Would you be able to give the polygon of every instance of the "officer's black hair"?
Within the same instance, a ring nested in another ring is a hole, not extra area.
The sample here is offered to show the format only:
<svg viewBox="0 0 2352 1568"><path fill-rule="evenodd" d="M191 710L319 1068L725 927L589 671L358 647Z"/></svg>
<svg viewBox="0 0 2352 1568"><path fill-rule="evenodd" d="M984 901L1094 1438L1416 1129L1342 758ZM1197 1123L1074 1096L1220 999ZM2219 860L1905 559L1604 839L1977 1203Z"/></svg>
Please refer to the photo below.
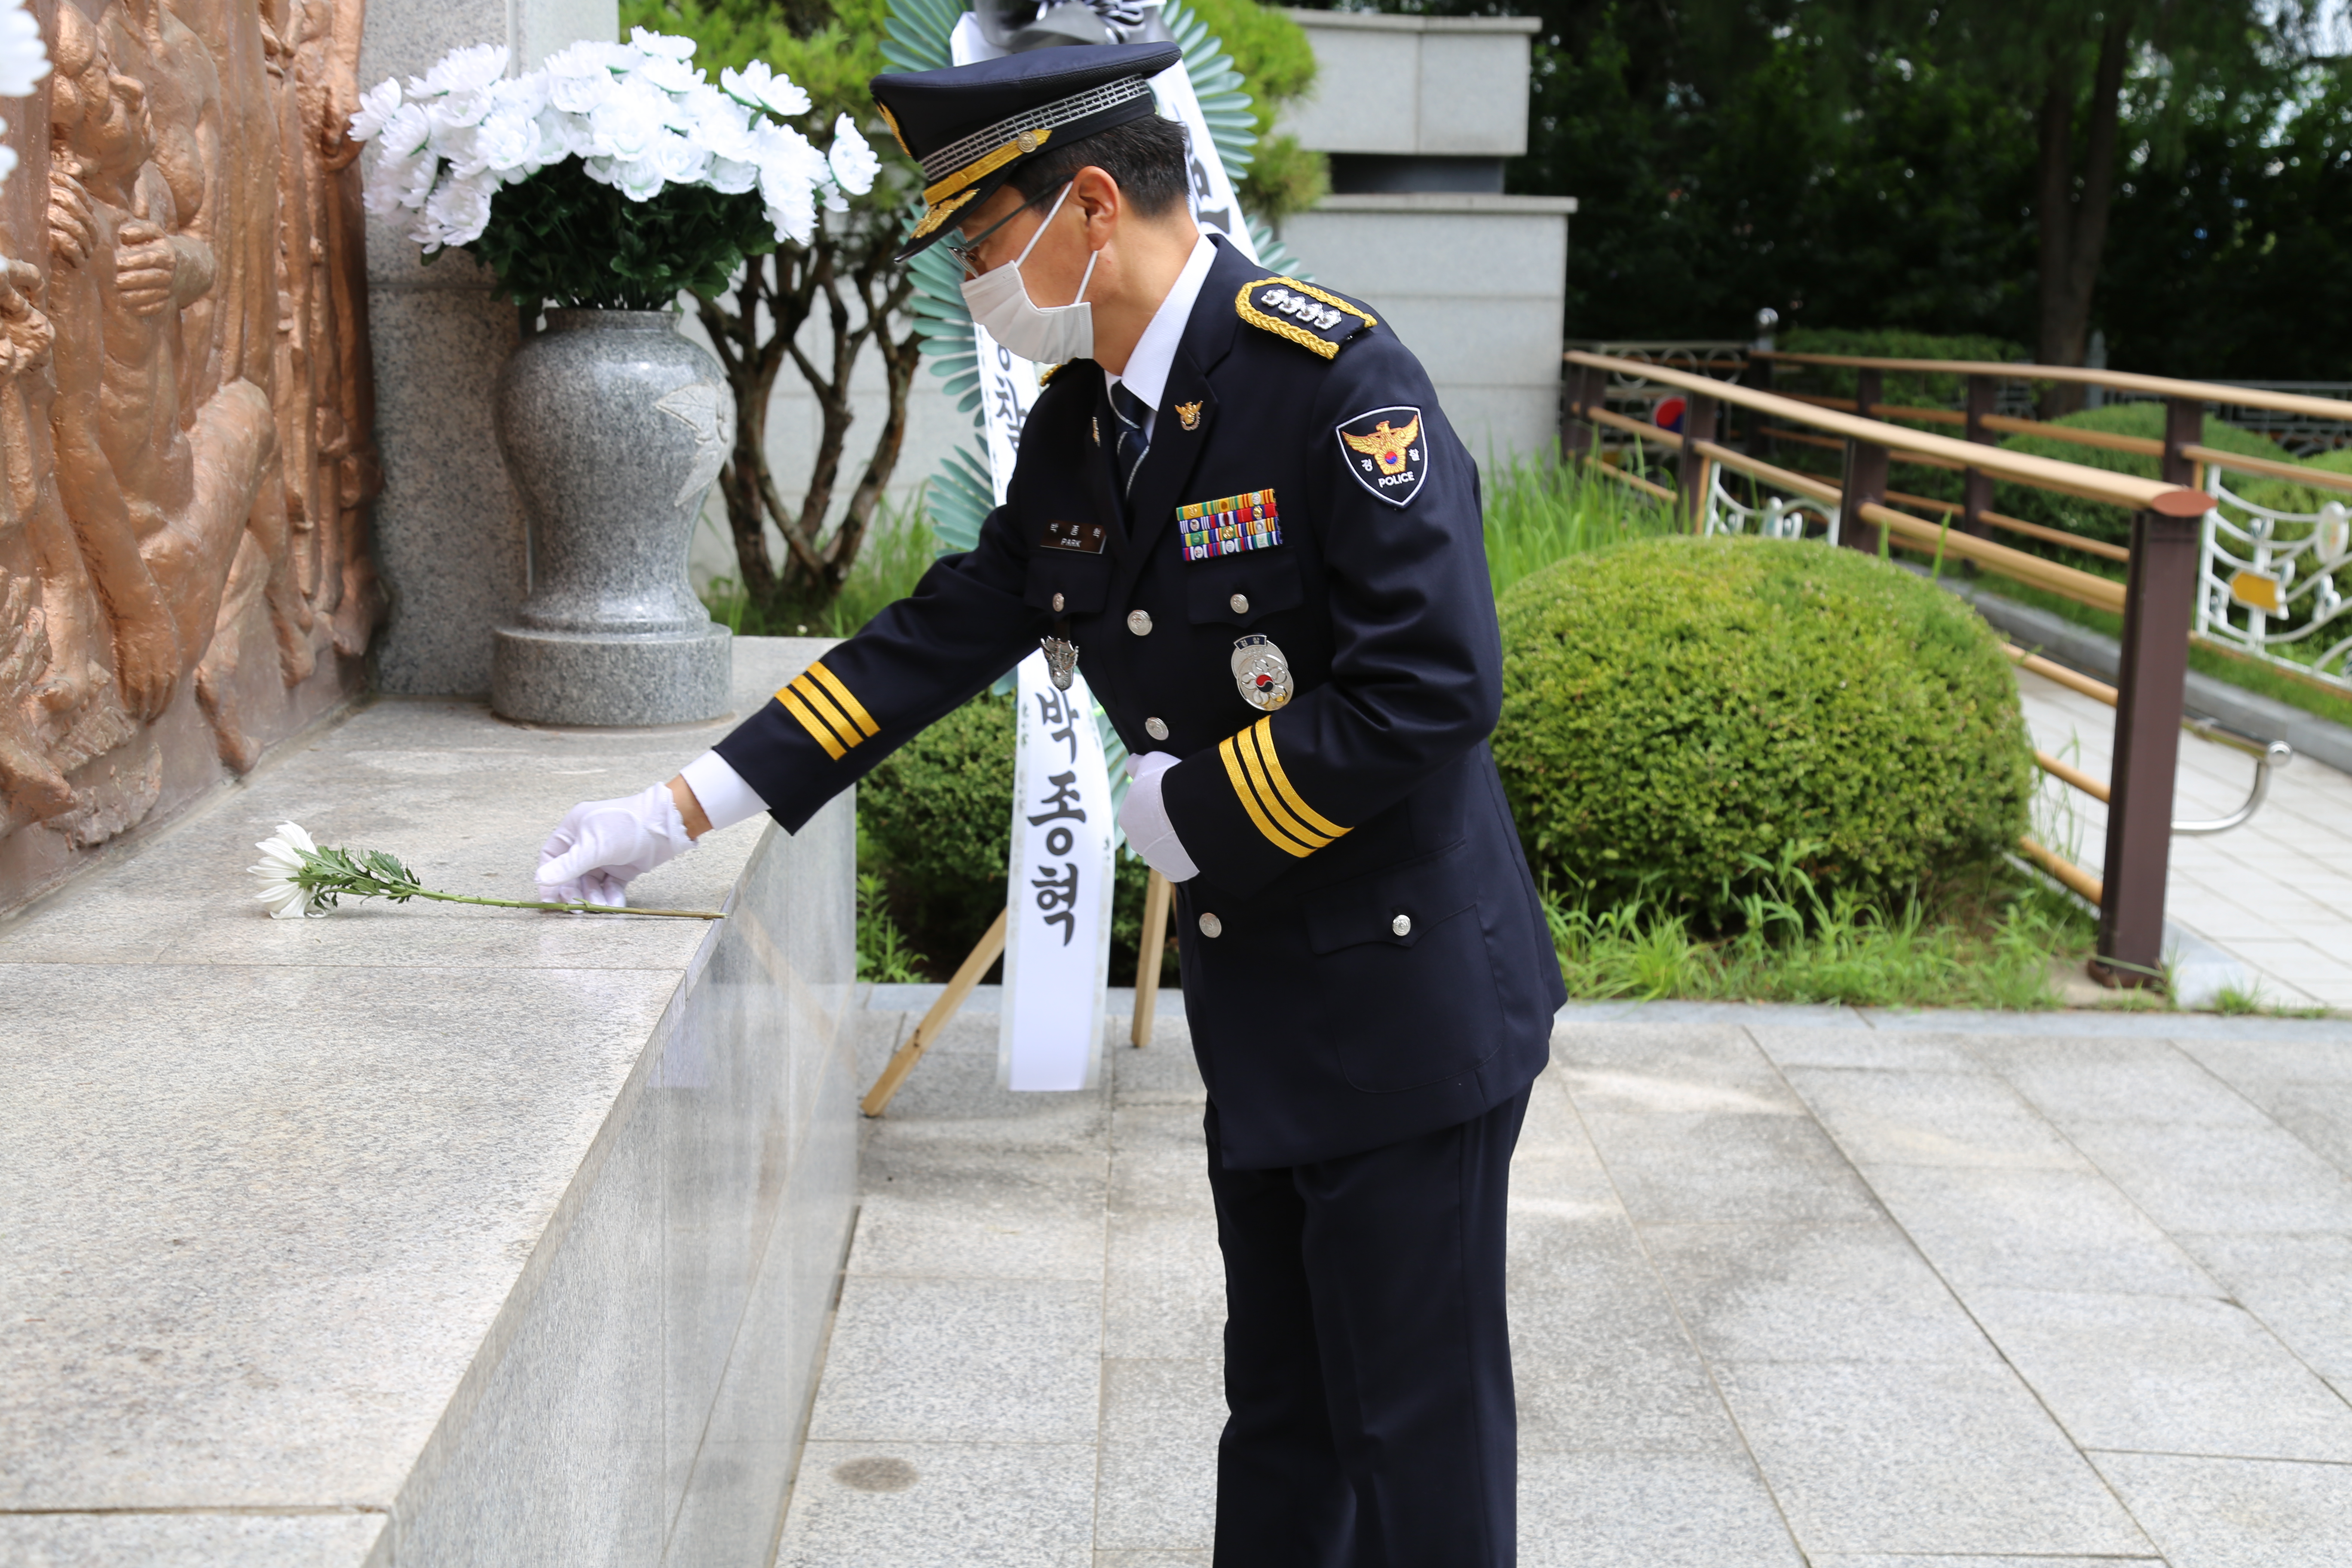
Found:
<svg viewBox="0 0 2352 1568"><path fill-rule="evenodd" d="M1151 113L1088 135L1060 148L1052 148L1015 168L1008 181L1026 200L1050 195L1087 167L1098 167L1110 176L1139 216L1151 220L1166 216L1189 192L1187 132L1182 123Z"/></svg>

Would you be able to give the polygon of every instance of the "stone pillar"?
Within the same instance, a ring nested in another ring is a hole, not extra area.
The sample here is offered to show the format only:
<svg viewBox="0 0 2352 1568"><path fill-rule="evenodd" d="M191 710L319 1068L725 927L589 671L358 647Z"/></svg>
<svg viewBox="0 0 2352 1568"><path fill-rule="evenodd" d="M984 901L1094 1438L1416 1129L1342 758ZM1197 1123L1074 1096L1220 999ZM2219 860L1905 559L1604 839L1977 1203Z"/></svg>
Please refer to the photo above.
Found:
<svg viewBox="0 0 2352 1568"><path fill-rule="evenodd" d="M490 413L498 375L520 338L518 311L495 290L490 273L462 254L446 253L427 266L396 229L372 219L367 226L371 328L384 488L376 506L376 549L393 607L378 645L378 686L389 695L487 695L490 688L493 626L510 618L530 588L526 521L499 455ZM371 0L359 72L362 86L422 73L450 49L488 42L505 43L520 70L581 37L618 37L616 0Z"/></svg>

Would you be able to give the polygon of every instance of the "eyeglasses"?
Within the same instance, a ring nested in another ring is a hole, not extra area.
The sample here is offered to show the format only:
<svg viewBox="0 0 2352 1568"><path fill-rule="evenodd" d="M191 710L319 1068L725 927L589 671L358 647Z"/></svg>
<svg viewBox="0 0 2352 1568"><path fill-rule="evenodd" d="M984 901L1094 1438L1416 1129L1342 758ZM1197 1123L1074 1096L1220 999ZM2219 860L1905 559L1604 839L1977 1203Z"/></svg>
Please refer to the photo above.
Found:
<svg viewBox="0 0 2352 1568"><path fill-rule="evenodd" d="M1057 193L1056 189L1032 198L1009 213L978 235L961 242L941 241L941 247L949 252L969 276L977 277L982 270L978 262L978 249L988 238L1015 217L1045 201Z"/></svg>

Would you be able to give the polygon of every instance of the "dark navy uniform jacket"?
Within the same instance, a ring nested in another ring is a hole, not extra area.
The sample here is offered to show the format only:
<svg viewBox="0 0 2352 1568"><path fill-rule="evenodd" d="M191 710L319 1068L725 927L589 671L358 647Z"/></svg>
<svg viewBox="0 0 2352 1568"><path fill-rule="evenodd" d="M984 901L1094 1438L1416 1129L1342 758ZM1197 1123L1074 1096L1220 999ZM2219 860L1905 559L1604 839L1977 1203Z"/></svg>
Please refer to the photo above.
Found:
<svg viewBox="0 0 2352 1568"><path fill-rule="evenodd" d="M1186 327L1124 512L1112 477L1115 425L1098 366L1076 361L1051 379L1027 419L1006 505L989 515L975 549L936 563L914 592L840 645L716 748L791 830L879 760L1059 634L1079 645L1081 671L1131 752L1178 754L1162 784L1169 817L1200 874L1177 888L1184 1007L1230 1167L1280 1167L1356 1152L1471 1119L1517 1093L1542 1068L1562 987L1546 924L1486 742L1500 709L1501 650L1484 550L1477 474L1418 363L1370 310L1258 268L1222 242ZM1287 658L1296 695L1270 714L1243 700L1232 666L1237 638L1266 636Z"/></svg>

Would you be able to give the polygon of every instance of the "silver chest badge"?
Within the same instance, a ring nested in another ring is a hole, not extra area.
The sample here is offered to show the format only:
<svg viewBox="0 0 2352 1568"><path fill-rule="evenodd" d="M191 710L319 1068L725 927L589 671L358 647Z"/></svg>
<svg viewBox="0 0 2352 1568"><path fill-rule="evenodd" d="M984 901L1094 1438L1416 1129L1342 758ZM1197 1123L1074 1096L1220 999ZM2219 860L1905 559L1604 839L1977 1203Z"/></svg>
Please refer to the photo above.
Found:
<svg viewBox="0 0 2352 1568"><path fill-rule="evenodd" d="M1041 637L1041 645L1045 656L1050 681L1056 690L1066 691L1071 689L1079 654L1078 647L1072 641L1057 637Z"/></svg>
<svg viewBox="0 0 2352 1568"><path fill-rule="evenodd" d="M1284 708L1294 694L1291 672L1285 654L1266 636L1255 634L1237 639L1230 662L1239 693L1252 707L1269 712Z"/></svg>

